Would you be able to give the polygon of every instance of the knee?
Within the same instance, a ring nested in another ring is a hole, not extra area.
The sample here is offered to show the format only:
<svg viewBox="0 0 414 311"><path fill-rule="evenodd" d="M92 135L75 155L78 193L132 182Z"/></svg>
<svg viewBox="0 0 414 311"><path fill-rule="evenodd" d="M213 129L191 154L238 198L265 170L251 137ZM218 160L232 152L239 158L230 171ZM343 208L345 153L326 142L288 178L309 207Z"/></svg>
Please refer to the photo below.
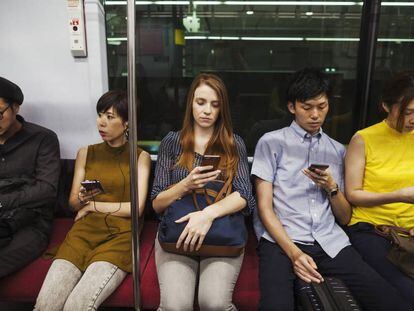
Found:
<svg viewBox="0 0 414 311"><path fill-rule="evenodd" d="M51 310L51 305L50 300L46 299L45 298L43 295L39 295L37 298L33 311L47 311Z"/></svg>
<svg viewBox="0 0 414 311"><path fill-rule="evenodd" d="M158 311L189 311L193 310L193 303L189 301L188 301L176 299L172 300L166 301L161 301Z"/></svg>
<svg viewBox="0 0 414 311"><path fill-rule="evenodd" d="M63 308L63 311L75 311L79 310L92 311L98 310L97 309L93 303L94 302L92 302L80 297L75 297L75 295L70 295L66 301Z"/></svg>
<svg viewBox="0 0 414 311"><path fill-rule="evenodd" d="M60 310L62 309L62 305L57 302L51 303L51 301L54 301L54 293L47 288L42 288L36 300L35 306L34 307L34 311L55 311Z"/></svg>
<svg viewBox="0 0 414 311"><path fill-rule="evenodd" d="M199 306L201 311L213 311L236 310L231 300L231 298L229 299L224 298L226 297L212 297L207 295L203 295L199 297Z"/></svg>

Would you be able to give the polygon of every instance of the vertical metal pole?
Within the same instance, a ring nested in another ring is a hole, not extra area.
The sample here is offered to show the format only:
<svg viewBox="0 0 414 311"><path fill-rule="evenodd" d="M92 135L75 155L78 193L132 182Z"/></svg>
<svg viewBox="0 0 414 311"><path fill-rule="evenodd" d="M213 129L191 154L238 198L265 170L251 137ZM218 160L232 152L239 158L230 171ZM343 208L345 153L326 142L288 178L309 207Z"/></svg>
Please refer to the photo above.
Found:
<svg viewBox="0 0 414 311"><path fill-rule="evenodd" d="M365 0L362 9L362 16L360 32L360 36L357 66L356 89L356 99L353 112L354 114L354 132L362 128L366 127L368 106L371 99L371 87L373 75L375 67L375 55L377 38L378 34L380 13L381 4L381 0Z"/></svg>
<svg viewBox="0 0 414 311"><path fill-rule="evenodd" d="M128 72L127 85L128 99L129 131L129 143L130 165L130 188L131 210L132 244L133 276L134 306L135 310L140 310L140 293L139 270L139 242L138 235L139 229L138 212L139 200L138 187L137 154L137 112L136 103L137 105L136 93L135 54L135 0L127 0L127 52Z"/></svg>

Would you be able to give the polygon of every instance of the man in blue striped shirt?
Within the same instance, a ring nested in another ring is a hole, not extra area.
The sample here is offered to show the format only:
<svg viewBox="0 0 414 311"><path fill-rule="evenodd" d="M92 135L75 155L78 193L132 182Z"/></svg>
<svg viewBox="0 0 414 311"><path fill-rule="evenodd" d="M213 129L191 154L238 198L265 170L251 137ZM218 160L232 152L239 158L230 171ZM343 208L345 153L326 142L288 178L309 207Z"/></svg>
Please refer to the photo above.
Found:
<svg viewBox="0 0 414 311"><path fill-rule="evenodd" d="M259 141L256 148L252 170L257 191L258 207L254 222L255 230L259 240L259 270L261 297L260 302L260 310L294 310L293 281L297 277L307 282L324 282L324 276L337 276L342 279L365 310L409 310L398 292L364 262L351 245L347 236L336 221L343 225L349 222L352 210L342 191L344 185L343 174L343 161L345 153L345 147L324 133L322 127L329 109L330 83L326 76L316 69L306 68L294 74L287 90L288 109L295 116L292 124L288 127L265 134Z"/></svg>

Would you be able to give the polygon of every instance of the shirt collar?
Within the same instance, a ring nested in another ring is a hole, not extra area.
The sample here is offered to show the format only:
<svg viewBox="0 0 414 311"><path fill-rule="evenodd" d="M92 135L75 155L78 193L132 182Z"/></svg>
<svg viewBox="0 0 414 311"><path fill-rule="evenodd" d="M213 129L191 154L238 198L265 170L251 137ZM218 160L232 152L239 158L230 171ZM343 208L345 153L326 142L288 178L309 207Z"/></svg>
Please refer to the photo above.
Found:
<svg viewBox="0 0 414 311"><path fill-rule="evenodd" d="M310 134L301 127L293 120L290 126L294 131L302 140L303 143L305 139L309 139L313 137L317 138L319 140L321 137L323 133L322 127L320 127L318 132L312 135Z"/></svg>

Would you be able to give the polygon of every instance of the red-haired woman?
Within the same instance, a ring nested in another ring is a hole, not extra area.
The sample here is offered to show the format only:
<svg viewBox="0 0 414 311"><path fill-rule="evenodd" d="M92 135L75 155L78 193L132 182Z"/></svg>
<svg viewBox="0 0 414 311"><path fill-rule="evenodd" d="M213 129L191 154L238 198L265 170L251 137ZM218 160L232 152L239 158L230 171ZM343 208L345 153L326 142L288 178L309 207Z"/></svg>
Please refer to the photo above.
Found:
<svg viewBox="0 0 414 311"><path fill-rule="evenodd" d="M200 74L194 80L188 93L186 110L182 130L178 132L170 132L161 142L153 187L151 195L154 210L158 213L163 213L171 203L182 197L190 191L199 188L216 179L232 178L233 193L201 211L190 213L178 221L187 223L177 243L178 249L182 244L184 248L191 250L200 248L207 233L216 218L242 211L249 214L255 206L255 202L250 184L246 148L241 138L232 132L229 103L226 89L221 79L211 74ZM159 310L193 310L196 285L198 282L198 303L201 310L237 310L232 303L232 295L243 259L243 254L237 257L193 257L170 253L163 250L156 238L155 256L161 295ZM212 166L200 166L203 154L221 155L218 170L208 172Z"/></svg>

